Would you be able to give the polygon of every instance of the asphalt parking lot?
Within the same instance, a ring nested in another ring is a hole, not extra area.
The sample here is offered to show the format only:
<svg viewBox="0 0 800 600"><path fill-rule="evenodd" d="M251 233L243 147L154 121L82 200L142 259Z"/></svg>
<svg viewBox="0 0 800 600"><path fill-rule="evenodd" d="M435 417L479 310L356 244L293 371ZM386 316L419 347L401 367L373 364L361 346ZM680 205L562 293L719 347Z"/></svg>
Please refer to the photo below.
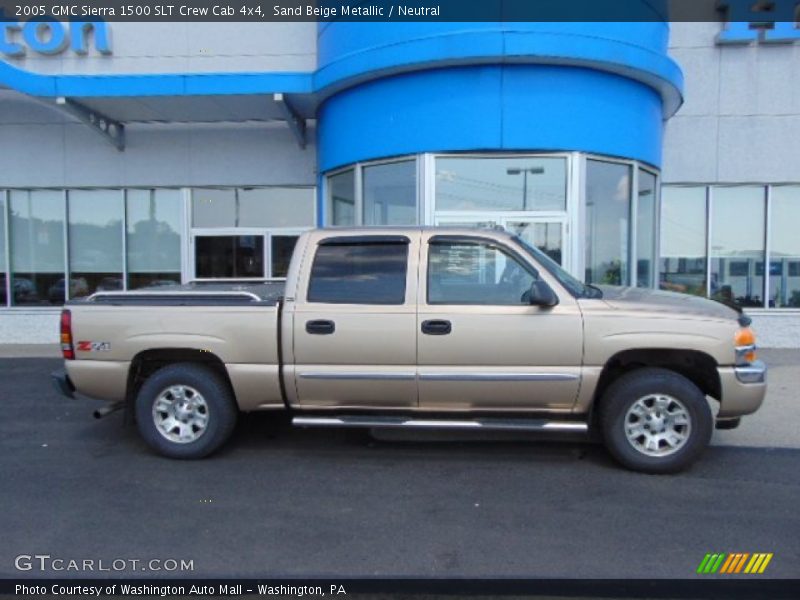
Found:
<svg viewBox="0 0 800 600"><path fill-rule="evenodd" d="M99 401L63 399L53 391L47 374L61 363L56 359L0 358L0 440L3 483L0 487L0 577L87 576L79 573L18 572L13 565L16 555L43 553L66 559L191 559L198 577L308 576L691 578L706 552L771 552L775 555L764 577L796 578L800 576L800 455L795 384L800 378L800 353L777 353L770 359L772 387L763 413L737 431L717 432L714 445L691 471L677 476L647 476L624 471L598 446L579 443L546 443L524 439L375 438L359 432L290 429L282 420L254 414L241 420L233 442L215 457L199 462L173 462L152 454L118 413L98 422L90 417Z"/></svg>

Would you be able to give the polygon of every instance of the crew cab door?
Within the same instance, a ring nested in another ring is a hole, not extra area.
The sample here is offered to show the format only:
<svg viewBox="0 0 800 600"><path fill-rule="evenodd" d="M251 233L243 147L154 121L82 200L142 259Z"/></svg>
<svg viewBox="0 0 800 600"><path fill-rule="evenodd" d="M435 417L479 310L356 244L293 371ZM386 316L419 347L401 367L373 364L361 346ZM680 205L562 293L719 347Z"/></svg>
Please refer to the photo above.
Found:
<svg viewBox="0 0 800 600"><path fill-rule="evenodd" d="M293 366L287 363L285 372L295 384L295 395L289 391L290 401L302 407L416 408L418 403L416 381L416 299L419 232L410 235L378 232L367 235L349 235L323 231L313 234L306 249L301 272L309 274L301 280L291 306L293 345Z"/></svg>
<svg viewBox="0 0 800 600"><path fill-rule="evenodd" d="M556 281L519 249L487 237L448 235L425 232L421 242L421 276L418 300L418 379L420 408L438 410L571 410L579 390L582 356L582 318L576 300L558 285ZM541 277L559 296L559 304L549 308L532 306L525 295L534 280Z"/></svg>

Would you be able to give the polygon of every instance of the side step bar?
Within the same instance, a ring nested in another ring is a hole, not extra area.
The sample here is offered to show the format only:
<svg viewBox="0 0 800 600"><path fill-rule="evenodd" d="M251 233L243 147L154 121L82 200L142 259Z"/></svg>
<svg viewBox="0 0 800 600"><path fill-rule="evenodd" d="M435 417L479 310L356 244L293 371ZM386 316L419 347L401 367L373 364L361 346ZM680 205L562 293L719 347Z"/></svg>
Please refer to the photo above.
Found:
<svg viewBox="0 0 800 600"><path fill-rule="evenodd" d="M585 422L569 421L557 421L542 419L494 419L490 418L470 420L422 419L399 417L359 416L334 416L330 417L310 416L297 416L292 419L293 426L306 427L341 427L435 429L488 431L520 431L586 434L588 426Z"/></svg>

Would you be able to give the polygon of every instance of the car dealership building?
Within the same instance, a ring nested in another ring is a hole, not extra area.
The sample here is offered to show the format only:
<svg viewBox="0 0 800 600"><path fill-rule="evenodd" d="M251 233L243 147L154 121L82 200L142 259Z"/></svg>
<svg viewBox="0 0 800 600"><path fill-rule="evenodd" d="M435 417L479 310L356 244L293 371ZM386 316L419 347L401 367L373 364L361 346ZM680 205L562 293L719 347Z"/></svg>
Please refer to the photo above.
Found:
<svg viewBox="0 0 800 600"><path fill-rule="evenodd" d="M0 343L55 341L59 308L65 300L97 291L171 285L179 281L282 278L296 237L305 229L325 225L498 225L517 232L587 282L656 287L737 302L752 315L764 345L800 346L800 46L791 37L720 23L354 23L43 23L5 23L0 35Z"/></svg>

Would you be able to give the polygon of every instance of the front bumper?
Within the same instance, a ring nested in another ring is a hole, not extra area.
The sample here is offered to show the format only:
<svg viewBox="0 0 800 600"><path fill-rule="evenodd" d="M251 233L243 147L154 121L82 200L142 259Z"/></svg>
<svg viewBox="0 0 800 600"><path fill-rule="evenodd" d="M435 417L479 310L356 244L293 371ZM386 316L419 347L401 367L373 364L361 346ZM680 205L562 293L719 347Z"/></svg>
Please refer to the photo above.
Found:
<svg viewBox="0 0 800 600"><path fill-rule="evenodd" d="M762 405L767 389L766 379L767 367L762 361L756 361L745 366L722 367L718 369L721 385L720 409L717 418L733 418L754 413Z"/></svg>
<svg viewBox="0 0 800 600"><path fill-rule="evenodd" d="M76 389L65 370L51 372L51 380L57 392L58 392L64 396L74 399Z"/></svg>
<svg viewBox="0 0 800 600"><path fill-rule="evenodd" d="M745 366L739 366L733 367L738 380L742 383L748 384L759 383L766 383L767 365L762 361L755 361Z"/></svg>

